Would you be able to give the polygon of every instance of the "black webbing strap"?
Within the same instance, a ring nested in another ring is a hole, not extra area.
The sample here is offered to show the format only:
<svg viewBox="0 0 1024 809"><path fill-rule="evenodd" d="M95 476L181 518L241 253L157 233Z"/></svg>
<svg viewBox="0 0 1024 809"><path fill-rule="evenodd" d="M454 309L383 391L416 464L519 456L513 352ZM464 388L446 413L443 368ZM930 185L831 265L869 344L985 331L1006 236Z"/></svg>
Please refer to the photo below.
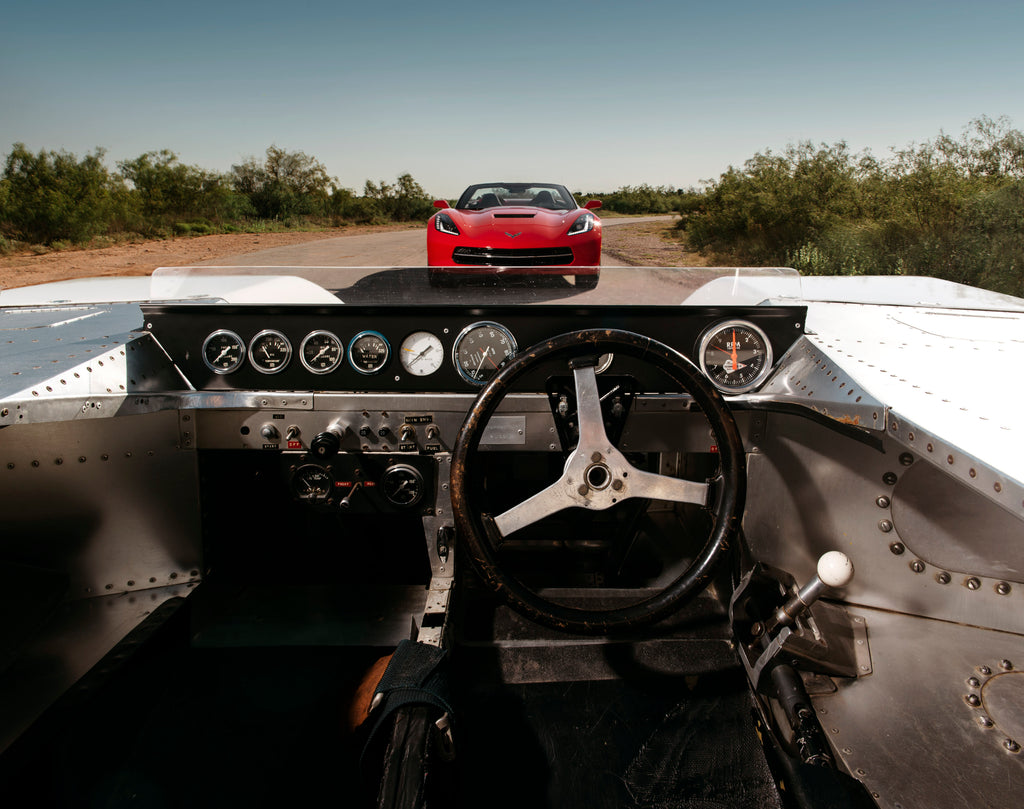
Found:
<svg viewBox="0 0 1024 809"><path fill-rule="evenodd" d="M439 709L439 715L448 714L450 718L453 714L449 700L449 689L446 669L442 665L447 652L437 647L404 639L399 644L375 690L371 713L372 725L363 748L362 760L381 728L389 725L388 720L401 707L411 705L431 706Z"/></svg>

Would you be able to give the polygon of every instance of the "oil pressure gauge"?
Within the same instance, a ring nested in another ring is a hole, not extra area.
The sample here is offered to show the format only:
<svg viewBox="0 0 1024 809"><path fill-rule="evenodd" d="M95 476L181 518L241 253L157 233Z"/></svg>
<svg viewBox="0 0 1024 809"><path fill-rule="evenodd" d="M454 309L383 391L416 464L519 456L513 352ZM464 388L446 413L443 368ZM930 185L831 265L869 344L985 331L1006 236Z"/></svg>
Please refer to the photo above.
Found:
<svg viewBox="0 0 1024 809"><path fill-rule="evenodd" d="M771 343L761 329L748 321L736 320L715 325L704 334L699 342L698 355L701 369L713 384L723 393L736 394L747 392L761 384L771 371L773 361Z"/></svg>
<svg viewBox="0 0 1024 809"><path fill-rule="evenodd" d="M425 486L423 477L419 470L408 464L393 464L384 471L380 483L386 497L392 504L402 507L411 507L420 501L424 494Z"/></svg>
<svg viewBox="0 0 1024 809"><path fill-rule="evenodd" d="M208 368L217 374L224 375L239 369L246 356L244 341L233 331L222 329L210 334L206 339L203 346L203 359Z"/></svg>

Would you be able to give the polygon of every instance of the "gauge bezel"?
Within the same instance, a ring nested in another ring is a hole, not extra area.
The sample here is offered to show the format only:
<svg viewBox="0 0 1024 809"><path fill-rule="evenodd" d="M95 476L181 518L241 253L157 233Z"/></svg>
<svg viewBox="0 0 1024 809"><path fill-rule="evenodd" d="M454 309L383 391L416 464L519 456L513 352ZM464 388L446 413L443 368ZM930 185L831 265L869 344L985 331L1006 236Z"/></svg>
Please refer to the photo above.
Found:
<svg viewBox="0 0 1024 809"><path fill-rule="evenodd" d="M293 354L293 350L292 345L288 338L280 331L276 329L264 329L255 335L250 342L248 350L248 357L251 364L258 372L267 375L272 375L280 373L289 365ZM284 343L286 347L286 355L283 361L275 368L268 368L261 365L257 361L253 352L257 344L261 339L268 336L275 336L280 338Z"/></svg>
<svg viewBox="0 0 1024 809"><path fill-rule="evenodd" d="M433 332L421 329L410 333L402 341L399 348L399 359L403 370L413 376L422 378L432 375L444 364L444 351L441 339ZM438 350L438 360L436 365L421 366L429 369L421 373L406 361L406 346L411 339L426 335Z"/></svg>
<svg viewBox="0 0 1024 809"><path fill-rule="evenodd" d="M396 463L387 467L381 475L380 486L386 500L392 505L399 508L411 508L417 505L424 498L426 485L422 472L414 466L404 463ZM386 481L390 477L397 474L406 474L417 483L414 498L406 502L393 499L388 490Z"/></svg>
<svg viewBox="0 0 1024 809"><path fill-rule="evenodd" d="M218 329L208 335L204 341L202 349L203 360L207 367L214 373L220 375L224 375L232 373L236 371L244 364L247 354L246 343L236 332L226 329ZM233 364L230 368L218 368L211 363L207 355L207 349L211 341L216 337L223 335L235 338L241 348L237 362Z"/></svg>
<svg viewBox="0 0 1024 809"><path fill-rule="evenodd" d="M349 363L356 372L367 376L377 374L384 370L391 358L391 347L390 343L384 335L377 331L373 330L364 330L355 335L349 343L346 351L346 355ZM371 369L362 368L353 359L353 349L360 339L371 336L379 338L383 343L385 347L385 355L383 359L378 365Z"/></svg>
<svg viewBox="0 0 1024 809"><path fill-rule="evenodd" d="M335 479L329 470L318 464L307 463L298 467L291 476L290 487L292 496L300 502L315 505L328 503L332 499ZM327 492L321 496L312 497L303 495L296 491L297 481L309 472L324 476L328 482Z"/></svg>
<svg viewBox="0 0 1024 809"><path fill-rule="evenodd" d="M725 394L739 394L746 393L760 386L771 373L774 363L772 344L766 333L760 327L749 321L738 319L717 323L706 330L699 340L697 352L700 369L717 390ZM765 347L764 363L754 379L742 385L736 386L724 385L717 381L709 371L705 358L705 354L712 339L723 331L734 328L747 330L755 334L761 341Z"/></svg>
<svg viewBox="0 0 1024 809"><path fill-rule="evenodd" d="M311 373L318 375L323 375L328 374L334 371L343 363L346 353L344 343L333 332L326 330L315 330L306 335L300 346L299 357L304 368ZM314 338L323 336L332 340L337 348L338 353L337 360L330 365L332 366L322 369L316 368L310 365L305 356L305 349L308 343Z"/></svg>
<svg viewBox="0 0 1024 809"><path fill-rule="evenodd" d="M478 328L486 327L493 328L503 333L509 341L512 356L518 353L518 347L515 338L509 329L501 324L494 321L480 321L471 324L462 329L454 341L451 356L452 362L461 378L466 381L476 386L484 386L490 379L479 380L474 378L467 373L458 359L460 346L465 338L472 332Z"/></svg>

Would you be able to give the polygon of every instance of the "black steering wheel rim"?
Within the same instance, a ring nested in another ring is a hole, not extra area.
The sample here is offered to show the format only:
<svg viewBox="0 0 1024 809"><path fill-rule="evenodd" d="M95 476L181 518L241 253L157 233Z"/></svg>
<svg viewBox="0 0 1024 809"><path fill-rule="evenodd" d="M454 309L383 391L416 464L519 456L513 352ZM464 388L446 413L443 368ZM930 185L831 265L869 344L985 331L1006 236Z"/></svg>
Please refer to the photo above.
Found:
<svg viewBox="0 0 1024 809"><path fill-rule="evenodd" d="M725 401L690 360L669 347L649 337L622 330L604 329L575 331L555 337L521 353L490 380L478 395L462 426L452 453L451 502L459 535L469 559L487 586L517 612L543 625L578 634L603 634L646 625L666 617L710 584L717 565L727 553L742 516L746 478L744 450L738 428ZM720 465L714 508L714 526L699 554L683 573L658 592L634 604L608 610L586 610L555 603L530 590L498 563L483 516L470 501L468 481L472 479L475 458L486 424L516 380L543 360L596 357L610 351L650 362L664 372L695 400L709 423L717 445Z"/></svg>

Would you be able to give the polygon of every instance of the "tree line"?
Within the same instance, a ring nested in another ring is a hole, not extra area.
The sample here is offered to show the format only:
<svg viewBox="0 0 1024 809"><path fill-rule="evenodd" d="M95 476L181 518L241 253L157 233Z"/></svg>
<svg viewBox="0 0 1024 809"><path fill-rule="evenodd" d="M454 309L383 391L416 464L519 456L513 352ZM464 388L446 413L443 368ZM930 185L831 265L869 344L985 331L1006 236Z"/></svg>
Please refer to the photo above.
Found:
<svg viewBox="0 0 1024 809"><path fill-rule="evenodd" d="M271 146L262 159L250 158L223 174L182 163L176 154L168 150L148 152L132 160L119 161L115 172L106 167L102 148L80 158L63 150L32 152L18 142L6 157L0 183L0 249L15 243L61 247L121 234L155 237L341 224L424 220L433 212L432 200L410 174L403 174L393 183L367 181L361 195L339 186L316 157Z"/></svg>
<svg viewBox="0 0 1024 809"><path fill-rule="evenodd" d="M983 117L971 122L959 137L947 135L892 151L888 159L851 151L845 142L827 144L797 143L777 152L766 150L696 188L625 186L611 192L577 193L578 199L601 198L604 210L626 214L679 213L678 232L690 247L726 264L793 266L804 274L929 275L1024 297L1024 135L1006 120ZM64 151L31 152L22 144L15 144L0 175L0 252L17 243L57 246L118 234L158 236L397 221L424 221L433 211L432 198L409 173L392 183L367 181L361 194L341 187L315 157L270 146L262 159L250 158L222 174L183 164L171 150L148 152L109 171L100 148L80 159Z"/></svg>

